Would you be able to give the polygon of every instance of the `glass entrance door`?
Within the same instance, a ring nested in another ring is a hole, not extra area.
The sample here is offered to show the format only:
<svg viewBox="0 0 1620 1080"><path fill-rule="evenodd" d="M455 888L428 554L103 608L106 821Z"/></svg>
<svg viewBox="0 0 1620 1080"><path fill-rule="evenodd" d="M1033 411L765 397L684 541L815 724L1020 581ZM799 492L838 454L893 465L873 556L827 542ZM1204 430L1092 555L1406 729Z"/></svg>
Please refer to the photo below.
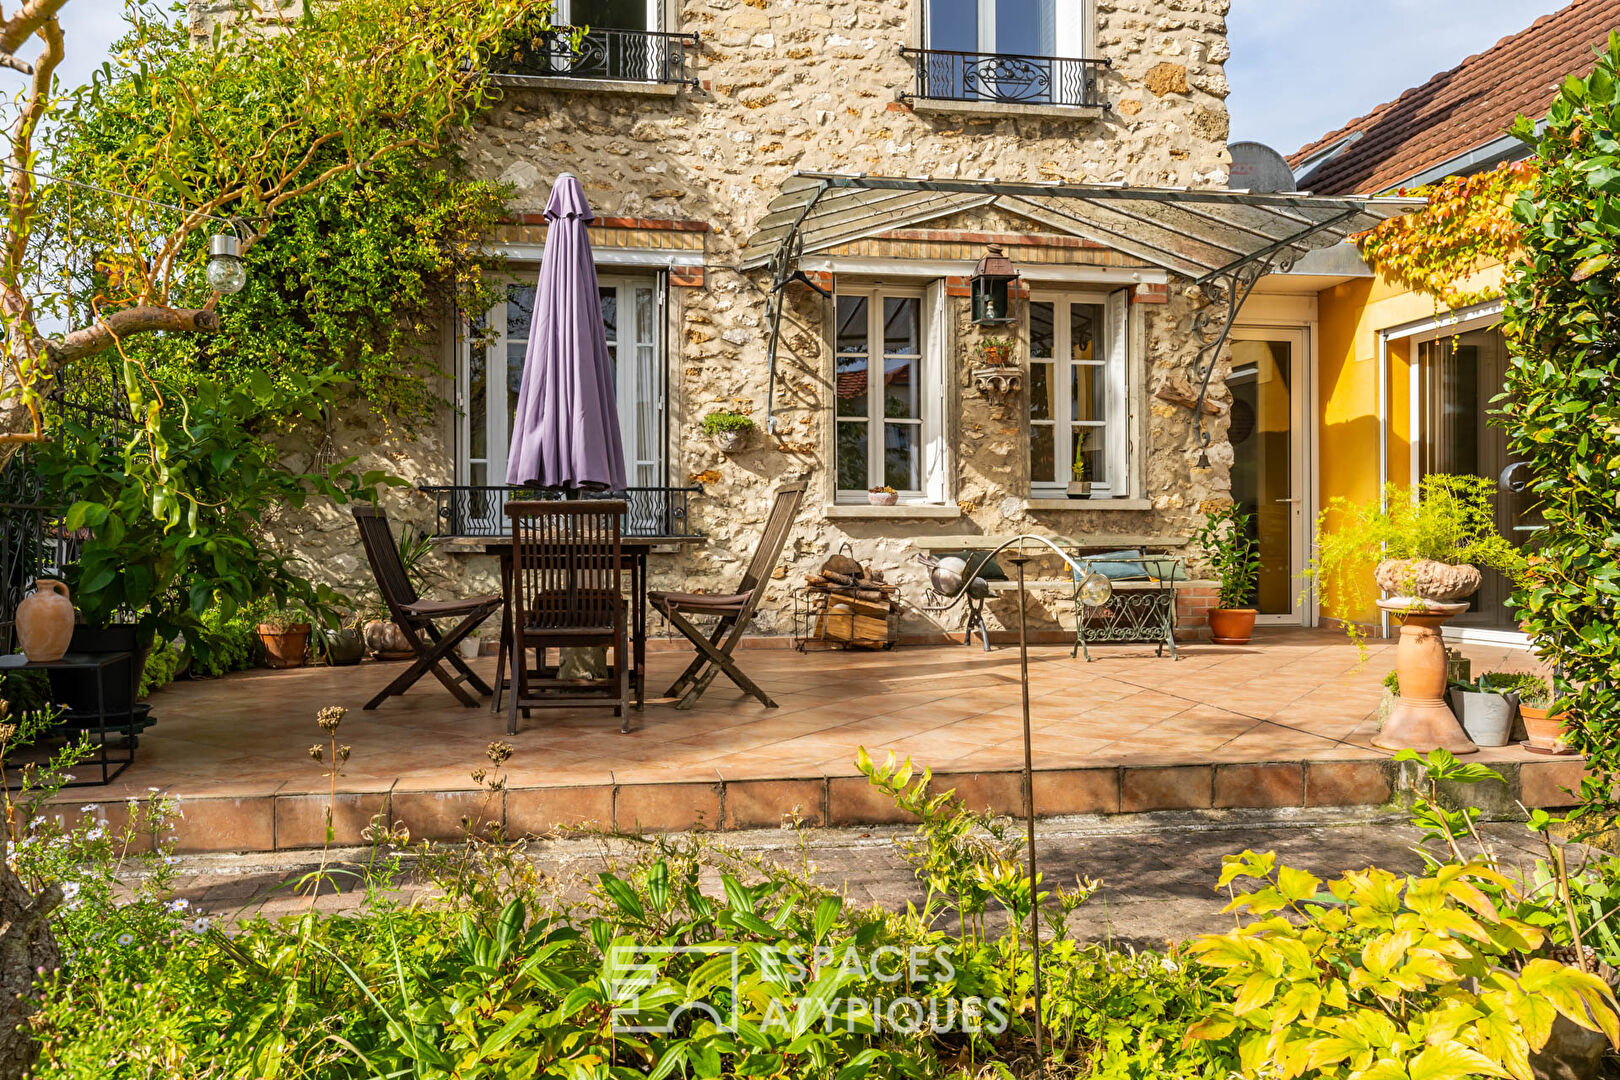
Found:
<svg viewBox="0 0 1620 1080"><path fill-rule="evenodd" d="M1508 351L1499 327L1494 326L1418 343L1423 431L1419 460L1422 473L1471 474L1496 480L1511 462L1505 430L1490 420L1491 400L1503 390ZM1469 601L1469 610L1451 620L1451 627L1514 632L1519 626L1508 604L1512 585L1497 571L1484 569L1482 587ZM1497 488L1495 521L1498 532L1521 547L1533 539L1539 522L1530 493L1509 493Z"/></svg>
<svg viewBox="0 0 1620 1080"><path fill-rule="evenodd" d="M1232 395L1228 436L1235 456L1231 470L1232 496L1240 510L1252 515L1251 535L1258 543L1261 565L1258 584L1250 603L1260 611L1259 621L1269 623L1298 623L1301 619L1300 593L1309 516L1306 493L1307 470L1304 449L1307 361L1304 329L1236 328L1231 339L1231 372L1226 381Z"/></svg>

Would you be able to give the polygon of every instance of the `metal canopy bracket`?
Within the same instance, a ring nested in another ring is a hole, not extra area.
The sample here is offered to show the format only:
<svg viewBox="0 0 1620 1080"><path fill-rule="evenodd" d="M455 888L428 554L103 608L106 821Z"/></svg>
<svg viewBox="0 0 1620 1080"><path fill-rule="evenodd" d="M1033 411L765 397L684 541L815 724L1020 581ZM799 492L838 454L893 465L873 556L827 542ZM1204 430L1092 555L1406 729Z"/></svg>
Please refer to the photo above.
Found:
<svg viewBox="0 0 1620 1080"><path fill-rule="evenodd" d="M1243 304L1262 275L1290 267L1299 256L1427 204L1424 199L1320 197L1304 193L1255 193L1228 190L937 179L806 172L790 175L743 251L738 270L766 267L770 270L767 430L775 434L774 393L784 294L804 254L828 249L909 225L992 203L1190 280L1211 295L1210 303L1194 317L1201 344L1193 368L1200 385L1193 423L1202 464L1213 436L1203 428L1202 413L1215 363Z"/></svg>

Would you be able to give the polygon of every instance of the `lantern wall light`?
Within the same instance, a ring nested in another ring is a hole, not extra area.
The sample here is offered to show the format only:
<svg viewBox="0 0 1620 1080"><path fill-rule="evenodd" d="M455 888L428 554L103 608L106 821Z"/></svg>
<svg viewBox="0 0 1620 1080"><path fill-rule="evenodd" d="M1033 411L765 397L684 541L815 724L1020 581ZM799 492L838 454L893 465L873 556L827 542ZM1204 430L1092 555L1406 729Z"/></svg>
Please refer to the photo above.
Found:
<svg viewBox="0 0 1620 1080"><path fill-rule="evenodd" d="M971 308L972 322L977 325L1004 325L1015 321L1012 305L1012 284L1018 279L1018 271L999 245L992 244L987 246L985 255L978 264L970 281Z"/></svg>

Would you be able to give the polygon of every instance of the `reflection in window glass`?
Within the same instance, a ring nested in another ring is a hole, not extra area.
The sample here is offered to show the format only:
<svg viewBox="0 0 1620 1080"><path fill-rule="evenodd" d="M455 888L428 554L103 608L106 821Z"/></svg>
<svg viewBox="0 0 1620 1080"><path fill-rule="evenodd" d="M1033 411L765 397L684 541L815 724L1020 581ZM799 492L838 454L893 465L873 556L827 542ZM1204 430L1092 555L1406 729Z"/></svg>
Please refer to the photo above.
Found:
<svg viewBox="0 0 1620 1080"><path fill-rule="evenodd" d="M891 419L920 419L918 358L887 358L885 362L884 417Z"/></svg>
<svg viewBox="0 0 1620 1080"><path fill-rule="evenodd" d="M527 338L531 327L536 288L531 286L509 285L507 295L507 333L509 337L520 338Z"/></svg>
<svg viewBox="0 0 1620 1080"><path fill-rule="evenodd" d="M1052 398L1050 380L1051 364L1035 362L1030 365L1030 387L1029 391L1030 407L1030 417L1032 421L1044 421L1052 419Z"/></svg>
<svg viewBox="0 0 1620 1080"><path fill-rule="evenodd" d="M837 303L836 332L836 348L839 353L867 351L868 338L867 299L863 297L840 296Z"/></svg>
<svg viewBox="0 0 1620 1080"><path fill-rule="evenodd" d="M837 358L837 378L836 383L837 415L842 417L855 416L865 417L868 413L868 359L864 356L843 355Z"/></svg>
<svg viewBox="0 0 1620 1080"><path fill-rule="evenodd" d="M914 355L919 354L920 326L920 301L915 298L891 298L884 299L884 353L891 355L899 354Z"/></svg>
<svg viewBox="0 0 1620 1080"><path fill-rule="evenodd" d="M1072 368L1070 395L1070 419L1077 421L1100 421L1104 419L1106 407L1104 398L1105 378L1102 364L1075 364Z"/></svg>
<svg viewBox="0 0 1620 1080"><path fill-rule="evenodd" d="M840 421L837 425L837 468L839 489L857 491L865 489L869 486L867 452L867 423L860 421Z"/></svg>
<svg viewBox="0 0 1620 1080"><path fill-rule="evenodd" d="M1049 483L1056 482L1054 434L1055 428L1050 424L1032 426L1030 432L1031 445L1030 450L1031 481Z"/></svg>
<svg viewBox="0 0 1620 1080"><path fill-rule="evenodd" d="M617 307L617 301L618 297L616 288L606 287L599 289L599 295L602 317L607 338L610 344L614 343L617 339L618 316Z"/></svg>
<svg viewBox="0 0 1620 1080"><path fill-rule="evenodd" d="M1094 352L1094 340L1095 328L1101 324L1102 309L1095 305L1070 305L1070 349L1071 359L1079 361L1101 359Z"/></svg>
<svg viewBox="0 0 1620 1080"><path fill-rule="evenodd" d="M883 483L898 490L917 490L921 488L918 437L921 425L907 424L890 424L884 426L884 474Z"/></svg>
<svg viewBox="0 0 1620 1080"><path fill-rule="evenodd" d="M979 0L929 0L927 15L928 48L938 50L978 52Z"/></svg>
<svg viewBox="0 0 1620 1080"><path fill-rule="evenodd" d="M469 456L474 459L488 459L488 445L487 416L488 411L487 348L478 347L470 350L466 399L466 409L468 420Z"/></svg>
<svg viewBox="0 0 1620 1080"><path fill-rule="evenodd" d="M1030 342L1030 354L1032 358L1050 358L1054 356L1054 305L1049 302L1034 302L1029 304Z"/></svg>

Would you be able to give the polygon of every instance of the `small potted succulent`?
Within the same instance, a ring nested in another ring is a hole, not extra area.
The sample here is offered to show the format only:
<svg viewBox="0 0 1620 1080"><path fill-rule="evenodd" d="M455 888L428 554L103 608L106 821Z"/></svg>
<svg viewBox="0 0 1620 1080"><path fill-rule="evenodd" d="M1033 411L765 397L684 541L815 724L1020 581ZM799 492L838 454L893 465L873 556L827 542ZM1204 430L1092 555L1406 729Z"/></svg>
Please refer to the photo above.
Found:
<svg viewBox="0 0 1620 1080"><path fill-rule="evenodd" d="M298 604L284 606L268 606L261 612L256 629L266 666L273 668L294 668L303 667L312 629L309 612Z"/></svg>
<svg viewBox="0 0 1620 1080"><path fill-rule="evenodd" d="M477 659L481 653L481 643L478 630L473 630L457 644L457 652L465 659L470 660Z"/></svg>
<svg viewBox="0 0 1620 1080"><path fill-rule="evenodd" d="M868 492L868 503L875 506L895 506L898 501L898 492L891 486L886 485L870 488Z"/></svg>
<svg viewBox="0 0 1620 1080"><path fill-rule="evenodd" d="M1078 446L1074 462L1071 468L1071 478L1067 485L1067 497L1071 499L1089 499L1091 494L1091 481L1086 479L1086 469L1085 460Z"/></svg>
<svg viewBox="0 0 1620 1080"><path fill-rule="evenodd" d="M701 430L722 453L731 454L739 452L746 447L748 436L755 424L748 416L728 410L721 409L706 414L701 421Z"/></svg>
<svg viewBox="0 0 1620 1080"><path fill-rule="evenodd" d="M1518 698L1518 712L1524 723L1528 748L1551 754L1571 754L1576 751L1567 743L1568 728L1566 718L1562 711L1552 712L1555 697L1552 689L1543 676L1531 674L1520 674L1502 682Z"/></svg>
<svg viewBox="0 0 1620 1080"><path fill-rule="evenodd" d="M1450 685L1452 705L1468 736L1476 745L1494 747L1505 746L1510 741L1520 708L1519 691L1525 677L1509 673L1484 673L1476 680L1453 680ZM1539 682L1533 675L1529 679Z"/></svg>
<svg viewBox="0 0 1620 1080"><path fill-rule="evenodd" d="M1207 613L1213 642L1219 644L1246 645L1251 639L1258 611L1247 604L1257 585L1260 563L1257 544L1250 531L1254 516L1232 505L1208 511L1203 525L1192 540L1202 550L1205 561L1219 580L1218 606Z"/></svg>

